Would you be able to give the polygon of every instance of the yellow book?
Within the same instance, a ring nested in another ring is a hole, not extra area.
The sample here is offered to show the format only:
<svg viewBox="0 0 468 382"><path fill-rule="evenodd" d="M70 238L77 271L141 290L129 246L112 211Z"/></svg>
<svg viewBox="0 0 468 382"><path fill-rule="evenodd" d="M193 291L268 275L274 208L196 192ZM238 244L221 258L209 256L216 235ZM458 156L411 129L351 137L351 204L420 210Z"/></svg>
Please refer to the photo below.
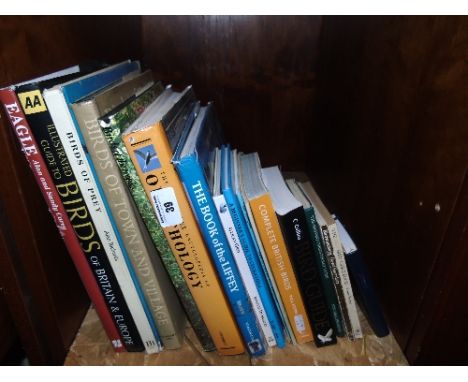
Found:
<svg viewBox="0 0 468 382"><path fill-rule="evenodd" d="M297 343L302 344L313 340L313 334L300 291L281 230L272 202L271 198L264 185L261 176L261 168L257 153L240 156L241 174L244 194L249 204L250 209L264 252L276 285L291 329Z"/></svg>
<svg viewBox="0 0 468 382"><path fill-rule="evenodd" d="M168 89L141 115L139 119L122 134L122 138L148 197L154 208L159 221L169 244L218 351L221 355L232 355L244 353L245 349L234 317L230 309L209 254L203 240L182 184L171 161L174 147L182 130L181 126L185 124L185 118L191 111L195 96L190 87L180 94ZM168 136L173 140L171 145Z"/></svg>

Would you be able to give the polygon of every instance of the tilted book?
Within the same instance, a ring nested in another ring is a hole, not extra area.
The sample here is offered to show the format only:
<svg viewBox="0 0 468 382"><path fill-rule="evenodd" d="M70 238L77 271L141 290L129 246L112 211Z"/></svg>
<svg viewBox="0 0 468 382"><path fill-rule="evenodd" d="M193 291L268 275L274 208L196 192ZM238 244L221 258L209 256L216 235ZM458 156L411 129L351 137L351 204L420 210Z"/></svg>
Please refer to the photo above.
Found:
<svg viewBox="0 0 468 382"><path fill-rule="evenodd" d="M348 269L355 286L356 296L362 307L370 325L378 337L383 337L389 335L389 330L377 297L369 274L363 258L359 249L351 238L347 230L336 217L335 219L342 244Z"/></svg>
<svg viewBox="0 0 468 382"><path fill-rule="evenodd" d="M269 346L277 345L281 348L285 346L284 329L265 275L258 252L255 246L245 218L238 200L239 189L237 179L237 161L235 155L228 146L223 146L220 152L220 186L221 193L217 197L217 187L212 187L215 191L212 195L218 208L218 212L222 221L226 235L230 241L232 252L239 257L241 262L244 260L245 275L254 286L252 295L249 294L259 322ZM224 203L228 209L223 214L221 208ZM226 226L223 220L225 216ZM238 269L242 269L240 264Z"/></svg>
<svg viewBox="0 0 468 382"><path fill-rule="evenodd" d="M350 279L336 223L316 192L310 181L298 183L299 185L312 203L321 226L325 245L331 252L327 258L329 259L330 269L336 268L336 271L339 278L339 290L337 290L337 296L340 302L344 322L348 337L353 340L354 339L362 338L362 332Z"/></svg>
<svg viewBox="0 0 468 382"><path fill-rule="evenodd" d="M254 217L250 208L249 202L244 190L242 179L242 167L240 164L240 159L244 154L234 149L231 151L234 168L234 182L237 199L245 221L248 222L246 226L252 240L253 245L257 254L259 254L258 258L274 302L280 319L280 325L284 330L285 338L294 344L297 344L293 331L288 319L286 310L282 301L280 293L275 281L272 270L269 264L267 256L257 229Z"/></svg>
<svg viewBox="0 0 468 382"><path fill-rule="evenodd" d="M137 62L125 62L110 67L73 81L47 89L43 93L46 102L69 161L85 200L114 272L127 304L130 310L147 353L159 352L162 348L155 324L128 256L117 229L92 162L84 148L85 143L80 131L75 117L71 109L71 104L81 98L95 91L121 79L125 75L140 68Z"/></svg>
<svg viewBox="0 0 468 382"><path fill-rule="evenodd" d="M221 178L229 175L227 163L222 161L222 151L216 147L214 158L214 173L210 188L211 193L221 224L232 254L239 271L240 276L257 321L258 327L262 332L268 346L272 347L276 345L276 340L271 325L269 321L255 281L243 250L241 242L228 206L227 200L221 189Z"/></svg>
<svg viewBox="0 0 468 382"><path fill-rule="evenodd" d="M129 78L107 88L103 89L76 102L72 106L87 148L93 162L98 178L101 183L119 232L130 259L164 346L168 349L178 349L182 346L186 321L185 315L156 250L136 208L99 124L98 118L153 84L152 73L148 71L141 74L134 74ZM159 84L161 92L163 87Z"/></svg>
<svg viewBox="0 0 468 382"><path fill-rule="evenodd" d="M22 150L47 204L59 232L62 237L74 264L107 334L116 352L125 350L120 334L109 308L108 299L103 297L107 289L99 285L98 272L89 260L89 255L82 249L86 247L86 242L80 240L72 225L77 223L71 222L54 184L53 170L49 169L38 144L32 133L31 128L15 92L19 86L29 86L33 87L33 93L24 96L23 101L28 107L28 114L34 114L45 108L45 104L40 93L36 93L38 83L58 77L78 73L80 68L76 66L53 74L34 79L18 85L14 85L0 90L0 101L4 106L6 112L10 119L11 125L20 143Z"/></svg>
<svg viewBox="0 0 468 382"><path fill-rule="evenodd" d="M262 168L262 178L271 197L274 209L276 213L296 276L311 325L316 347L326 346L336 343L336 335L320 278L318 266L313 251L312 241L309 234L304 208L289 190L277 165L272 167Z"/></svg>
<svg viewBox="0 0 468 382"><path fill-rule="evenodd" d="M333 278L329 269L325 251L323 247L320 228L317 222L315 211L307 197L302 191L298 185L295 179L287 179L286 182L289 188L295 197L303 206L305 213L310 236L313 244L314 255L319 269L320 276L324 290L325 295L333 321L334 327L336 331L336 335L341 337L345 335L345 331L342 318L340 306L336 295Z"/></svg>
<svg viewBox="0 0 468 382"><path fill-rule="evenodd" d="M173 151L180 135L177 125L176 117L186 103L195 101L192 89L188 88L181 94L168 89L122 134L122 138L157 217L199 310L219 353L225 355L231 355L243 353L245 349L240 334L205 245L183 187L172 163ZM175 129L168 128L173 120ZM157 102L160 98L165 102Z"/></svg>
<svg viewBox="0 0 468 382"><path fill-rule="evenodd" d="M122 132L131 125L161 93L160 84L156 84L138 96L134 97L126 103L99 119L99 123L105 136L113 155L140 214L156 247L185 310L196 335L205 351L211 351L215 349L213 342L176 260L173 254L146 194L124 144L121 138Z"/></svg>
<svg viewBox="0 0 468 382"><path fill-rule="evenodd" d="M313 340L312 331L300 290L277 217L275 212L271 198L262 180L260 162L257 153L240 156L242 179L245 194L248 200L250 207L266 256L270 266L284 306L295 340L299 343L304 343Z"/></svg>
<svg viewBox="0 0 468 382"><path fill-rule="evenodd" d="M221 130L213 111L213 107L210 102L207 106L202 107L185 141L175 154L173 159L198 222L201 231L219 276L224 286L224 290L227 297L250 355L257 356L265 354L266 349L263 337L259 329L252 305L249 298L249 286L256 289L245 259L235 258L232 252L210 191L210 187L206 178L211 176L210 168L214 162L213 155L215 147L222 143ZM250 278L241 276L240 266L242 266L244 273L249 272ZM225 204L222 208L227 212Z"/></svg>

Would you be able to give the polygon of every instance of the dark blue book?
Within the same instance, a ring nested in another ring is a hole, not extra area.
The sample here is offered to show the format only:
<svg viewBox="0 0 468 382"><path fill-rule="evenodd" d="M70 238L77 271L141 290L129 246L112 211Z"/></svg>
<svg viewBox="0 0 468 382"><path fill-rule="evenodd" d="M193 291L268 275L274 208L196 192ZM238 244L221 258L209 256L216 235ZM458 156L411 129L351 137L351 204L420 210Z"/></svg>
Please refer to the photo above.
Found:
<svg viewBox="0 0 468 382"><path fill-rule="evenodd" d="M360 251L353 241L345 228L335 216L335 219L345 255L346 261L353 284L354 283L356 294L356 298L360 304L368 320L370 325L378 337L383 337L389 335L389 330L378 300L371 280Z"/></svg>

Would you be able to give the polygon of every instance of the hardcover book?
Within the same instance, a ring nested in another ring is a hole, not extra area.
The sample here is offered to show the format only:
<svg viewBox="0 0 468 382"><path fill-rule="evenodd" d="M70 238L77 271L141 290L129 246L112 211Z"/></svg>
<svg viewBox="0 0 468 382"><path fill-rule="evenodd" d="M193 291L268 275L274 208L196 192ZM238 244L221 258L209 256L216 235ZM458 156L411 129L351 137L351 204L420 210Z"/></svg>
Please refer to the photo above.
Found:
<svg viewBox="0 0 468 382"><path fill-rule="evenodd" d="M337 296L340 303L343 318L348 337L352 340L358 338L362 338L362 332L350 279L336 223L321 200L310 182L309 181L299 183L300 187L312 203L316 212L317 220L321 227L325 246L327 249L327 257L329 264L331 270L336 269L337 281L339 280L339 286L337 283Z"/></svg>
<svg viewBox="0 0 468 382"><path fill-rule="evenodd" d="M358 302L360 302L365 314L368 319L370 325L378 337L383 337L389 335L389 330L377 297L368 271L360 251L341 222L336 217L335 219L343 247L344 252L350 275L355 287L356 295Z"/></svg>
<svg viewBox="0 0 468 382"><path fill-rule="evenodd" d="M124 180L130 192L155 246L158 250L165 267L176 290L193 328L204 350L211 351L215 349L213 342L175 258L161 228L136 171L121 138L122 132L132 124L163 91L159 83L154 85L140 95L133 97L125 104L113 110L98 120L100 125ZM196 112L195 104L192 113Z"/></svg>
<svg viewBox="0 0 468 382"><path fill-rule="evenodd" d="M218 186L213 187L213 199L217 205L226 235L230 241L232 252L240 257L241 261L245 260L243 267L247 278L251 278L250 282L255 286L253 296L250 297L256 313L258 320L270 347L277 345L281 348L285 346L284 328L262 266L259 252L255 246L249 229L238 198L240 194L238 181L236 153L227 146L223 146L220 151L220 166L215 170L215 174L220 173L219 186L220 190L218 193ZM226 205L227 209L223 214L220 206ZM222 216L226 217L226 226L223 220Z"/></svg>
<svg viewBox="0 0 468 382"><path fill-rule="evenodd" d="M86 243L81 240L76 232L63 204L54 183L54 179L63 173L59 169L51 168L47 164L41 151L42 145L38 145L31 129L30 122L35 124L35 121L31 121L31 116L37 113L48 115L46 107L41 95L40 88L41 83L47 81L58 83L71 76L76 76L80 74L80 66L75 66L49 75L40 77L20 84L11 86L0 90L0 101L4 106L11 123L20 143L24 154L39 186L60 234L63 239L68 251L91 300L115 351L121 351L125 350L124 344L113 315L111 315L109 300L104 298L105 288L100 286L97 269L93 265L88 254L82 248L86 248ZM32 93L23 93L22 99L27 115L23 111L15 91L21 92L22 86L24 90L29 89ZM28 122L26 115L30 117ZM111 301L117 303L117 299Z"/></svg>
<svg viewBox="0 0 468 382"><path fill-rule="evenodd" d="M316 346L321 347L336 343L336 336L319 273L319 269L314 255L312 242L308 230L304 208L289 190L278 166L262 168L262 178L271 197L274 209L276 213L301 292L306 310L311 324Z"/></svg>
<svg viewBox="0 0 468 382"><path fill-rule="evenodd" d="M264 338L260 332L251 302L254 297L258 299L258 294L246 261L237 251L233 254L231 250L230 240L226 237L221 220L232 226L232 222L226 222L228 214L223 214L224 219L220 219L210 191L210 187L207 178L212 180L213 172L213 166L220 163L214 161L214 149L222 143L222 131L213 111L213 107L210 102L208 105L201 108L185 140L178 149L173 160L193 209L213 262L217 270L218 275L224 286L224 290L236 319L243 338L251 356L259 356L265 354L266 348L264 342ZM220 192L220 172L218 171L217 184L218 196L224 199ZM227 213L225 200L220 207ZM268 335L272 337L271 328Z"/></svg>
<svg viewBox="0 0 468 382"><path fill-rule="evenodd" d="M240 156L242 180L245 193L263 246L267 257L264 261L269 263L285 309L289 323L295 339L298 343L310 342L313 338L312 331L300 290L279 224L270 195L262 180L260 163L257 152Z"/></svg>
<svg viewBox="0 0 468 382"><path fill-rule="evenodd" d="M345 335L345 331L341 314L341 311L335 291L333 278L329 269L325 251L322 242L320 228L317 222L315 211L307 197L302 191L294 179L287 179L286 182L290 190L294 196L303 206L307 221L309 232L313 245L313 250L316 261L318 265L320 276L330 313L332 317L336 335L341 337Z"/></svg>
<svg viewBox="0 0 468 382"><path fill-rule="evenodd" d="M86 147L75 117L71 108L72 103L85 96L118 81L129 73L139 69L139 63L127 61L107 68L72 81L45 90L43 94L71 167L77 179L78 187L84 192L83 196L112 267L147 353L159 352L162 348L160 340L155 324L128 256L117 229L92 162L84 148Z"/></svg>
<svg viewBox="0 0 468 382"><path fill-rule="evenodd" d="M185 124L184 115L179 115L185 104L195 102L195 97L190 86L181 93L174 92L171 88L166 89L160 97L121 135L142 184L151 203L168 242L177 261L199 310L219 353L225 355L231 355L243 353L245 349L233 315L231 311L203 240L182 184L171 161L175 147L181 134L180 126Z"/></svg>
<svg viewBox="0 0 468 382"><path fill-rule="evenodd" d="M107 199L119 233L126 249L161 338L164 347L168 349L179 349L183 343L184 331L186 322L184 313L154 245L138 213L100 126L98 122L98 118L153 84L152 73L148 71L140 74L134 74L129 78L73 103L72 107L91 158ZM159 83L160 93L164 89Z"/></svg>

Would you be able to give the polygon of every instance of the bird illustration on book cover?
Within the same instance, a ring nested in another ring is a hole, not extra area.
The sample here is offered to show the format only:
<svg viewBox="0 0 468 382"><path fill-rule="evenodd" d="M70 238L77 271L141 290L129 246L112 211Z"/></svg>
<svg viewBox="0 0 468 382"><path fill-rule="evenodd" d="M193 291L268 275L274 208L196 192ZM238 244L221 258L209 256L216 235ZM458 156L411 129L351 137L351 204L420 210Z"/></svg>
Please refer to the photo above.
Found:
<svg viewBox="0 0 468 382"><path fill-rule="evenodd" d="M324 344L325 344L332 341L332 338L333 330L331 327L325 335L319 334L317 336L320 341Z"/></svg>
<svg viewBox="0 0 468 382"><path fill-rule="evenodd" d="M142 172L145 173L157 169L161 167L161 165L153 145L151 144L139 149L134 151L137 157L138 163L140 167Z"/></svg>

